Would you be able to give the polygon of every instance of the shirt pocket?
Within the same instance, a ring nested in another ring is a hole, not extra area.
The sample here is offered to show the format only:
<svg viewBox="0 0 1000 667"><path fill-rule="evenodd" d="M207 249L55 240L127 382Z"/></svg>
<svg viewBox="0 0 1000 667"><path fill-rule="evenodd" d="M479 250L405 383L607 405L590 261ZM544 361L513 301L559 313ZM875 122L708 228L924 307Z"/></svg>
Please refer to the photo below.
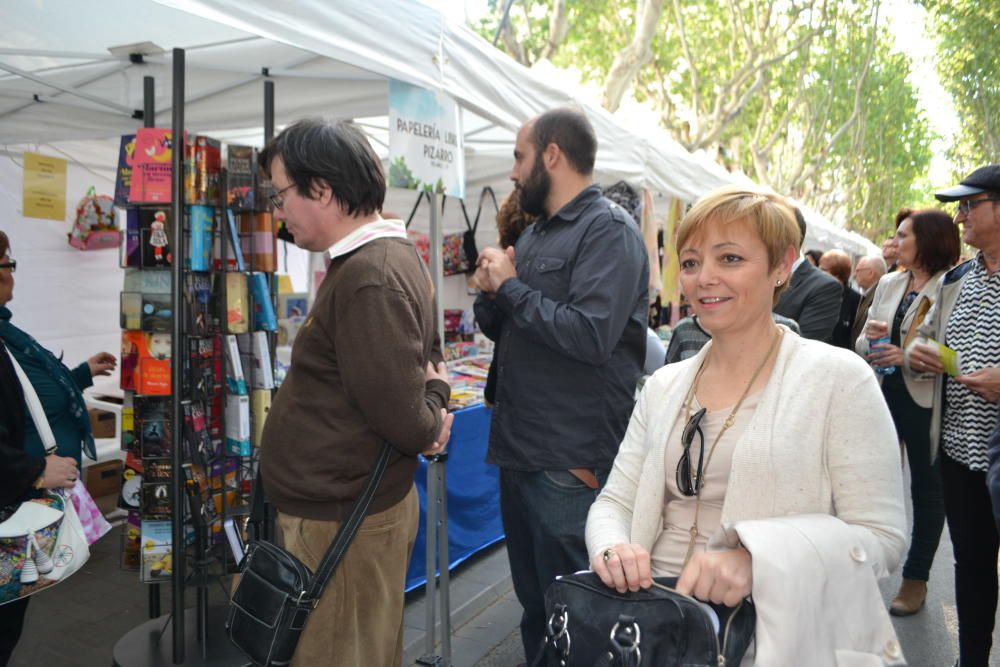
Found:
<svg viewBox="0 0 1000 667"><path fill-rule="evenodd" d="M536 284L531 285L535 288L541 290L545 297L559 301L565 301L568 295L570 270L566 259L554 256L538 256L533 263Z"/></svg>

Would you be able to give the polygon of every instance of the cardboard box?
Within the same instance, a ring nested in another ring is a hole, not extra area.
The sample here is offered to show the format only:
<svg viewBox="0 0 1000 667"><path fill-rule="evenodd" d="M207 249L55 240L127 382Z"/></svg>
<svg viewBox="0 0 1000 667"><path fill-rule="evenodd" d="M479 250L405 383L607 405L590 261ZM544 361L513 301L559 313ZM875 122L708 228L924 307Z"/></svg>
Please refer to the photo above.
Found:
<svg viewBox="0 0 1000 667"><path fill-rule="evenodd" d="M120 488L122 471L122 463L118 459L104 462L92 464L85 469L85 486L92 496L96 498L118 493Z"/></svg>
<svg viewBox="0 0 1000 667"><path fill-rule="evenodd" d="M90 421L92 434L95 439L102 438L116 438L116 416L114 412L94 408L88 410Z"/></svg>

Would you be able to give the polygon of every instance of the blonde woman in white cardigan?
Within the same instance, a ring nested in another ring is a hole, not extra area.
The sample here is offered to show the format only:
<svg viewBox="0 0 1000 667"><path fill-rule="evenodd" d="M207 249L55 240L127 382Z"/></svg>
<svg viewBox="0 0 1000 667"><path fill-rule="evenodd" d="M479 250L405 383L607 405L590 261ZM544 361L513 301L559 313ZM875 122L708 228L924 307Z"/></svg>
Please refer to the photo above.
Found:
<svg viewBox="0 0 1000 667"><path fill-rule="evenodd" d="M604 583L621 591L651 586L653 576L679 576L678 589L699 599L730 605L751 594L758 608L755 644L743 664L781 667L794 664L837 667L905 664L875 580L896 568L905 548L903 496L899 454L893 424L871 369L853 353L801 337L772 322L771 309L791 273L799 245L796 210L779 195L724 187L696 203L679 227L678 242L682 287L700 321L713 337L696 357L663 368L648 380L639 398L607 484L590 511L585 534L593 568Z"/></svg>
<svg viewBox="0 0 1000 667"><path fill-rule="evenodd" d="M926 599L929 575L945 521L940 462L932 457L930 442L934 375L913 372L904 358L903 348L912 340L932 305L938 281L958 260L960 248L959 231L948 214L938 209L924 209L913 212L901 222L897 231L898 261L909 269L883 276L878 283L862 334L857 339L855 349L875 367L894 367L896 371L878 377L899 437L905 444L910 473L913 520L910 544L902 572L902 585L891 604L890 613L906 617L920 611ZM884 336L890 338L890 343L873 343Z"/></svg>

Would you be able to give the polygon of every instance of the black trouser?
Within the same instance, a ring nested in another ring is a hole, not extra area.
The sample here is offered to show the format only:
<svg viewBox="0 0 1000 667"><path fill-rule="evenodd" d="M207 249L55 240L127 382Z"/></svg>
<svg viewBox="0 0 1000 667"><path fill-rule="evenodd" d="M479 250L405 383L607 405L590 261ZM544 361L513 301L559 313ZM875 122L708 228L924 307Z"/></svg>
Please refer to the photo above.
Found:
<svg viewBox="0 0 1000 667"><path fill-rule="evenodd" d="M942 484L939 460L931 465L930 438L931 409L922 407L913 401L901 378L895 381L890 375L883 383L883 392L897 431L898 437L904 442L910 471L913 524L909 550L902 572L904 579L927 581L946 518L942 496Z"/></svg>
<svg viewBox="0 0 1000 667"><path fill-rule="evenodd" d="M945 510L954 551L956 600L959 630L960 667L988 667L998 596L997 560L1000 543L984 472L973 471L942 453L941 464L944 492Z"/></svg>
<svg viewBox="0 0 1000 667"><path fill-rule="evenodd" d="M26 597L19 600L0 605L0 667L5 667L8 663L22 632L24 618L30 597Z"/></svg>

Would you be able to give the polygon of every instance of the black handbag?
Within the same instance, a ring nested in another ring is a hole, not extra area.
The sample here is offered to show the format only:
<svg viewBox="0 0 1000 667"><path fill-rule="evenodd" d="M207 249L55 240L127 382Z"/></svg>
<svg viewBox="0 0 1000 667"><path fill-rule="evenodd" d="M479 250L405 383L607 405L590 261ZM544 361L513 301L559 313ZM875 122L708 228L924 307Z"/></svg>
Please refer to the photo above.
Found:
<svg viewBox="0 0 1000 667"><path fill-rule="evenodd" d="M385 470L390 452L389 443L383 443L378 459L361 495L355 502L350 514L341 526L314 574L309 568L289 552L266 540L256 539L250 542L246 555L240 565L241 575L240 581L231 598L226 626L230 640L256 665L267 667L290 664L309 613L316 607L327 582L334 573L364 519ZM263 489L258 475L251 520L260 520L263 510Z"/></svg>
<svg viewBox="0 0 1000 667"><path fill-rule="evenodd" d="M595 573L587 572L559 577L551 584L545 595L546 627L544 649L535 663L561 667L634 667L640 665L690 667L738 667L754 636L755 612L753 604L747 599L734 608L700 602L675 590L676 578L655 578L652 588L622 594L603 584ZM718 618L718 632L712 620L713 612Z"/></svg>

